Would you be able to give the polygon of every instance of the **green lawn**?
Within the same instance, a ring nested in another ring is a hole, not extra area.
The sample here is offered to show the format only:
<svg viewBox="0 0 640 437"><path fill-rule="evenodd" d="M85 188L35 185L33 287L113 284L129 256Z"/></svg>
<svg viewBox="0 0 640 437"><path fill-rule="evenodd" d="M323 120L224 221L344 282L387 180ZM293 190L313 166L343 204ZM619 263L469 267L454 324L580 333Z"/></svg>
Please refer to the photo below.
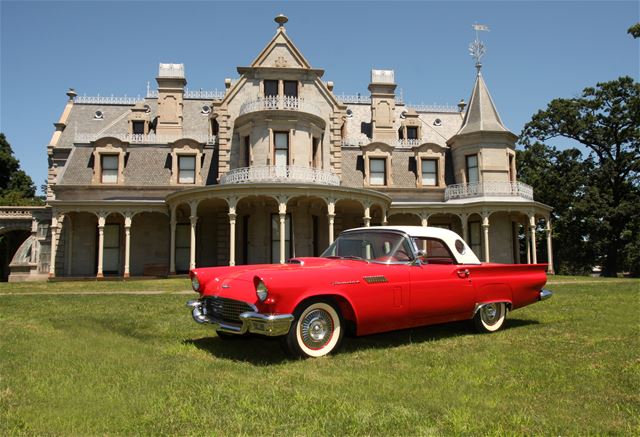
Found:
<svg viewBox="0 0 640 437"><path fill-rule="evenodd" d="M640 434L640 280L553 285L554 298L511 313L507 329L491 335L474 335L463 322L346 340L343 352L331 357L304 361L287 361L276 342L257 338L223 342L207 327L194 324L184 303L190 295L20 295L13 284L0 284L0 291L17 293L0 296L0 435L346 435L522 435ZM40 291L119 290L134 284L141 289L172 291L188 290L188 279L160 282L88 282L76 290L77 282L44 284Z"/></svg>

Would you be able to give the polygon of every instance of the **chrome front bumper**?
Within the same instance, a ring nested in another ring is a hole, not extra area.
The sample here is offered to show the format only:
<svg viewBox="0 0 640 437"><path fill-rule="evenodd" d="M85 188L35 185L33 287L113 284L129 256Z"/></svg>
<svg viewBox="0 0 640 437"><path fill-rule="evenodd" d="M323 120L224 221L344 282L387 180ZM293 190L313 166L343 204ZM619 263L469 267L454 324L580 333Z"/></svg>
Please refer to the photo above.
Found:
<svg viewBox="0 0 640 437"><path fill-rule="evenodd" d="M539 300L541 301L544 300L551 298L553 294L553 292L547 289L542 289L540 292Z"/></svg>
<svg viewBox="0 0 640 437"><path fill-rule="evenodd" d="M197 323L204 324L206 323L214 325L214 330L228 333L242 335L242 334L251 333L269 336L279 336L287 334L293 321L294 316L290 314L272 314L268 315L250 311L244 312L239 315L240 323L233 323L218 319L207 314L206 309L202 301L198 300L187 301L186 306L192 308L192 317Z"/></svg>

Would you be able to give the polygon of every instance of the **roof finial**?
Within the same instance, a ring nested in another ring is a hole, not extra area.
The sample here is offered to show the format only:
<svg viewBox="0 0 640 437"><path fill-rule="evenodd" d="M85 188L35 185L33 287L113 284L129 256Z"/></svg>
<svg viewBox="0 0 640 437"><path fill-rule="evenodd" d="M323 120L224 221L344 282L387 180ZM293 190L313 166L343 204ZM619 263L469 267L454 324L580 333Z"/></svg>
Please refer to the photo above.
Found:
<svg viewBox="0 0 640 437"><path fill-rule="evenodd" d="M282 14L277 15L274 20L279 25L278 30L282 31L286 31L285 30L284 24L288 22L288 17Z"/></svg>
<svg viewBox="0 0 640 437"><path fill-rule="evenodd" d="M486 48L483 42L479 38L479 31L489 31L488 26L475 23L472 26L476 33L476 38L469 46L469 50L470 54L476 61L475 66L479 75L482 65L480 61L486 52Z"/></svg>

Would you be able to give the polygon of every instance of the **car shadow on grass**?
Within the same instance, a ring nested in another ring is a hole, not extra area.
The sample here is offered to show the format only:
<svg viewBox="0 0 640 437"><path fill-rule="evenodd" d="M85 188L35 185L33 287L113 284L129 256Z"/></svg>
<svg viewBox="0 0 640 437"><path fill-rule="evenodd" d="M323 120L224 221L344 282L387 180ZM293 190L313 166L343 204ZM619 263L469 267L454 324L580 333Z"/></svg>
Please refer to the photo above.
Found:
<svg viewBox="0 0 640 437"><path fill-rule="evenodd" d="M443 340L449 338L473 335L483 335L478 333L473 329L471 321L461 321L448 323L394 331L358 337L350 337L346 338L341 349L340 353L350 353L368 349L378 349L399 347L405 345ZM536 320L520 319L508 319L503 328L499 331L506 331L540 323Z"/></svg>
<svg viewBox="0 0 640 437"><path fill-rule="evenodd" d="M289 360L281 348L277 338L268 338L256 336L241 337L229 339L222 339L216 336L193 339L187 339L183 341L184 344L191 345L212 355L217 358L246 362L258 366L279 364ZM338 354L347 354L370 349L388 349L410 344L437 341L449 338L471 335L477 335L471 326L470 321L464 321L421 327L375 334L359 337L346 337ZM537 320L519 319L509 319L502 329L504 331L539 324Z"/></svg>

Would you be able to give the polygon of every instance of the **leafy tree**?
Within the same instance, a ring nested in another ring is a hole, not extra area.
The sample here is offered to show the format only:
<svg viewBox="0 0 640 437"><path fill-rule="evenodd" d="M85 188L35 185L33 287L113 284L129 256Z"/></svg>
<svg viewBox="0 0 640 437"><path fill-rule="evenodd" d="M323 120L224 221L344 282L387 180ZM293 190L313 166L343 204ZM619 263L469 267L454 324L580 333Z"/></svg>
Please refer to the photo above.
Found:
<svg viewBox="0 0 640 437"><path fill-rule="evenodd" d="M537 142L545 142L561 136L576 141L591 151L589 157L581 162L585 179L581 187L572 186L572 182L561 174L555 185L536 185L537 181L533 178L534 187L541 196L561 196L548 191L572 191L574 198L565 199L569 204L558 203L562 199L550 199L549 204L561 210L569 206L579 223L569 221L581 231L582 237L595 252L595 262L602 265L604 275L613 276L623 268L634 268L630 247L638 244L638 222L640 214L640 85L629 77L621 77L616 80L599 84L594 88L586 88L581 96L569 99L555 99L543 110L534 115L522 132L521 142L525 145L525 150L535 148ZM562 245L574 243L559 238ZM558 153L553 147L549 153ZM578 259L581 253L573 253Z"/></svg>
<svg viewBox="0 0 640 437"><path fill-rule="evenodd" d="M4 134L0 132L0 204L7 205L17 204L18 205L41 203L38 199L34 199L36 189L31 178L21 169L19 162L15 157L12 149Z"/></svg>
<svg viewBox="0 0 640 437"><path fill-rule="evenodd" d="M591 231L588 221L584 220L583 206L588 203L586 198L589 181L589 173L593 167L593 161L583 159L580 151L574 148L562 151L539 142L535 142L518 152L517 161L519 178L534 188L536 200L554 207L552 213L554 257L554 270L560 274L587 274L591 266L596 264L596 253L587 238ZM543 233L537 233L540 238L544 237ZM542 243L537 247L546 248Z"/></svg>
<svg viewBox="0 0 640 437"><path fill-rule="evenodd" d="M628 33L632 35L635 38L640 38L640 23L636 23L628 29Z"/></svg>

